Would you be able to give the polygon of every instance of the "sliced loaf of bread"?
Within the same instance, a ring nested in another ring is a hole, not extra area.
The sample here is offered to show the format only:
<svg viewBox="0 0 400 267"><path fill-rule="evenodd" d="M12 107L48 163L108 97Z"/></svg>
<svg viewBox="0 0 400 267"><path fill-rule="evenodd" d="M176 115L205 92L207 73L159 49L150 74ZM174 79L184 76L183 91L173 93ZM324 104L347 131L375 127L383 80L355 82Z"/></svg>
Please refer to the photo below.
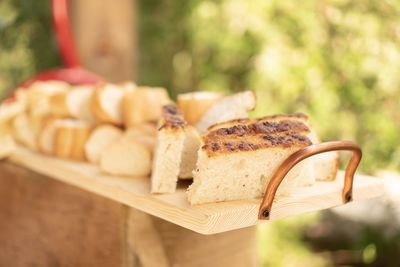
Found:
<svg viewBox="0 0 400 267"><path fill-rule="evenodd" d="M249 119L243 123L215 129L202 137L203 145L199 151L196 170L193 177L194 181L188 190L188 198L191 205L213 202L244 199L261 197L264 193L267 186L272 176L283 161L292 154L302 148L313 144L307 136L310 132L308 126L301 121L291 120L274 121L266 119L262 121ZM304 161L291 170L279 188L278 194L287 194L296 187L310 184L315 180L312 166L309 161Z"/></svg>
<svg viewBox="0 0 400 267"><path fill-rule="evenodd" d="M99 163L102 152L110 145L115 142L122 137L123 131L119 128L115 126L105 124L107 125L101 125L95 128L90 135L86 143L84 148L86 157L89 162L94 163Z"/></svg>
<svg viewBox="0 0 400 267"><path fill-rule="evenodd" d="M191 179L193 176L193 172L196 167L198 152L201 146L201 137L196 128L190 125L189 125L184 128L185 134L185 139L182 153L179 176L179 179Z"/></svg>
<svg viewBox="0 0 400 267"><path fill-rule="evenodd" d="M255 94L251 91L245 91L224 97L219 100L212 105L204 114L196 125L196 127L202 134L206 132L208 127L214 124L239 118L244 118L248 117L248 113L255 108L256 103L256 99Z"/></svg>
<svg viewBox="0 0 400 267"><path fill-rule="evenodd" d="M151 170L151 154L147 147L131 136L126 136L117 140L111 144L101 153L100 162L100 168L103 172L108 173L112 175L118 175L136 177L145 177L149 175Z"/></svg>
<svg viewBox="0 0 400 267"><path fill-rule="evenodd" d="M208 131L213 131L217 129L227 127L231 127L235 125L247 125L255 121L259 122L272 121L277 122L287 120L300 121L307 125L309 129L307 136L313 144L317 144L321 142L319 137L316 131L309 122L308 116L302 113L296 113L294 114L282 114L267 116L252 120L250 120L247 118L236 119L216 124L209 127ZM340 160L338 152L328 152L316 155L309 158L304 161L312 161L314 166L315 180L319 180L324 181L334 180L336 177L339 165L339 160Z"/></svg>
<svg viewBox="0 0 400 267"><path fill-rule="evenodd" d="M196 125L204 114L218 101L223 97L223 94L214 92L193 92L189 93L179 94L177 97L177 102L179 109L183 112L186 122L190 125Z"/></svg>
<svg viewBox="0 0 400 267"><path fill-rule="evenodd" d="M85 146L86 142L90 135L92 129L92 125L84 121L77 120L73 119L58 119L54 121L54 126L55 128L53 146L54 155L58 157L75 160L85 160Z"/></svg>
<svg viewBox="0 0 400 267"><path fill-rule="evenodd" d="M175 105L171 104L163 107L157 136L157 141L154 155L151 179L151 193L171 193L175 192L181 163L182 153L184 146L185 136L185 130L186 124L184 120L182 112Z"/></svg>
<svg viewBox="0 0 400 267"><path fill-rule="evenodd" d="M150 122L156 122L160 119L162 111L162 107L167 104L171 101L169 98L168 93L165 88L157 87L137 87L136 90L131 90L124 95L122 103L122 110L125 126L128 128L133 127L139 124Z"/></svg>
<svg viewBox="0 0 400 267"><path fill-rule="evenodd" d="M91 100L91 110L97 120L103 123L108 123L117 125L121 125L123 123L122 108L122 101L124 94L128 91L134 90L134 85L130 83L122 84L121 85L113 84L108 83L108 84L99 85L95 90L93 96Z"/></svg>

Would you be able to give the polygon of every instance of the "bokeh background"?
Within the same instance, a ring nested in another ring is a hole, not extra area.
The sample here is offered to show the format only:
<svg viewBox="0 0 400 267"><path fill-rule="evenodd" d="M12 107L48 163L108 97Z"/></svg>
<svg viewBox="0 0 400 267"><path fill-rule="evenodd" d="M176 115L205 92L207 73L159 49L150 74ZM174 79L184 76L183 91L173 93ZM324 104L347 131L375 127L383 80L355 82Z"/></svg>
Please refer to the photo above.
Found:
<svg viewBox="0 0 400 267"><path fill-rule="evenodd" d="M257 116L274 113L293 112L304 112L310 115L313 124L318 130L323 140L348 139L357 141L363 148L364 156L361 167L362 171L371 174L400 171L400 0L312 0L306 1L244 0L224 0L212 1L190 0L169 1L165 0L138 0L137 5L137 48L138 57L136 82L140 84L165 86L174 97L178 93L198 90L232 92L248 89L254 90L258 97L258 105L253 115ZM298 217L261 226L259 230L260 260L266 266L400 266L400 237L399 214L394 203L386 200L379 204L370 203L348 210L341 209ZM4 97L21 82L39 71L60 66L61 62L51 26L50 6L47 0L0 0L0 98ZM373 213L376 219L364 219ZM378 214L371 211L373 207L380 210ZM353 216L360 211L363 216Z"/></svg>

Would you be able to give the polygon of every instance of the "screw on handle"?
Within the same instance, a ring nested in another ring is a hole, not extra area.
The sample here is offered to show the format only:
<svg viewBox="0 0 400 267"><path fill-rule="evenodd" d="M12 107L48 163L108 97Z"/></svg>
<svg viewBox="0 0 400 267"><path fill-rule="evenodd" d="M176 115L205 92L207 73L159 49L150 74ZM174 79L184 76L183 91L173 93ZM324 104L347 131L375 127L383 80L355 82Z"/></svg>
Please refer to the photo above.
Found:
<svg viewBox="0 0 400 267"><path fill-rule="evenodd" d="M352 151L353 153L345 171L345 176L344 185L342 193L342 202L345 203L352 201L352 191L354 175L362 157L362 151L358 145L349 141L329 141L331 142L326 142L309 146L299 150L287 158L279 167L272 177L268 185L259 209L258 220L269 220L271 212L272 203L276 194L278 188L281 183L289 171L298 163L305 159L314 155L332 151L345 150Z"/></svg>

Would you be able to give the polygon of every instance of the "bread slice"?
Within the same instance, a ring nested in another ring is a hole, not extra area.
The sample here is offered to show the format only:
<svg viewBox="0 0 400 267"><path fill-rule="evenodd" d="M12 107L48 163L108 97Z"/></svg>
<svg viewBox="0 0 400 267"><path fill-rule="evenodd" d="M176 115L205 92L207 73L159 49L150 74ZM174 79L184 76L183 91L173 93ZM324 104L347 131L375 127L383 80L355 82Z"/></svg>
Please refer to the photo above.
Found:
<svg viewBox="0 0 400 267"><path fill-rule="evenodd" d="M291 120L275 121L266 121L248 120L245 125L240 124L218 129L210 132L202 138L203 145L199 152L196 170L193 177L194 181L188 190L188 198L191 205L213 202L244 199L261 197L264 193L267 186L272 176L283 161L292 154L302 148L312 144L307 135L311 131L304 122ZM313 168L309 161L303 161L291 170L279 188L278 194L287 194L296 187L311 184L314 180Z"/></svg>
<svg viewBox="0 0 400 267"><path fill-rule="evenodd" d="M23 89L17 89L12 97L10 98L5 99L0 105L0 125L4 124L8 124L14 118L18 115L27 111L27 91Z"/></svg>
<svg viewBox="0 0 400 267"><path fill-rule="evenodd" d="M147 124L139 125L136 127L132 127L126 130L122 138L131 138L136 141L146 146L146 147L152 155L155 148L156 142L156 135L157 129L155 125L153 124L149 124L145 123Z"/></svg>
<svg viewBox="0 0 400 267"><path fill-rule="evenodd" d="M52 155L53 155L54 151L54 140L56 129L55 120L51 118L45 125L41 131L39 135L38 142L38 147L39 151L45 154Z"/></svg>
<svg viewBox="0 0 400 267"><path fill-rule="evenodd" d="M13 137L9 134L0 134L0 160L6 158L12 154L15 151L16 147Z"/></svg>
<svg viewBox="0 0 400 267"><path fill-rule="evenodd" d="M54 155L58 157L70 159L75 160L85 160L85 144L90 135L92 125L86 122L78 120L70 119L59 119L54 122L55 126L54 141Z"/></svg>
<svg viewBox="0 0 400 267"><path fill-rule="evenodd" d="M248 117L248 113L255 108L256 102L255 94L251 91L246 91L227 96L218 101L208 109L206 113L202 116L200 120L196 126L200 133L205 133L208 127L214 124L239 118L243 118Z"/></svg>
<svg viewBox="0 0 400 267"><path fill-rule="evenodd" d="M314 163L314 167L315 179L319 181L331 181L336 179L337 174L339 167L339 163L340 159L339 154L338 152L328 152L326 153L320 154L312 157Z"/></svg>
<svg viewBox="0 0 400 267"><path fill-rule="evenodd" d="M235 125L247 125L255 121L259 122L272 121L278 122L287 120L298 121L302 122L308 126L309 130L307 137L311 140L313 144L317 144L321 142L319 137L316 131L309 122L308 116L302 113L297 113L293 114L281 114L269 116L262 117L254 120L249 120L248 118L244 118L232 120L220 123L210 126L208 130L211 131L226 127L231 127ZM339 152L327 152L325 153L316 155L311 157L304 161L312 161L314 166L315 180L334 180L336 177L339 165Z"/></svg>
<svg viewBox="0 0 400 267"><path fill-rule="evenodd" d="M89 162L97 164L100 160L101 154L107 147L115 142L123 136L123 132L120 128L110 125L100 125L93 130L84 147L85 151L85 156Z"/></svg>
<svg viewBox="0 0 400 267"><path fill-rule="evenodd" d="M141 124L147 122L156 122L160 119L163 106L171 102L168 96L166 89L158 87L137 87L136 90L131 90L126 93L123 98L122 111L123 109L123 116L126 128L134 127L136 125Z"/></svg>
<svg viewBox="0 0 400 267"><path fill-rule="evenodd" d="M149 175L151 170L151 154L149 150L142 144L132 138L123 138L116 141L110 145L101 153L100 162L100 167L103 172L108 173L114 175L131 176L135 176L144 177Z"/></svg>
<svg viewBox="0 0 400 267"><path fill-rule="evenodd" d="M185 139L183 148L179 176L178 174L179 179L191 179L193 176L193 172L196 167L198 152L201 146L201 139L200 135L195 127L189 125L185 127Z"/></svg>
<svg viewBox="0 0 400 267"><path fill-rule="evenodd" d="M12 134L16 141L24 146L25 146L32 150L36 151L37 149L37 136L26 113L22 113L18 115L12 120Z"/></svg>
<svg viewBox="0 0 400 267"><path fill-rule="evenodd" d="M56 102L60 101L63 97L70 89L70 85L64 82L60 81L47 81L45 82L35 82L27 91L28 108L31 116L42 116L47 115L51 113L53 105L52 106L51 102L52 97L57 98Z"/></svg>
<svg viewBox="0 0 400 267"><path fill-rule="evenodd" d="M35 82L27 91L27 96L28 114L31 125L31 129L37 137L40 133L47 121L52 115L52 109L51 98L56 95L61 95L65 94L70 89L70 85L64 82L60 81L47 81L43 82Z"/></svg>
<svg viewBox="0 0 400 267"><path fill-rule="evenodd" d="M183 115L176 106L171 104L163 107L162 114L159 124L156 147L154 155L151 180L151 193L171 193L175 192L177 184L178 176L180 172L181 159L185 138L185 133L184 128L186 124L184 120Z"/></svg>
<svg viewBox="0 0 400 267"><path fill-rule="evenodd" d="M124 94L127 89L126 88L127 85L103 84L96 88L91 101L91 110L98 121L105 123L109 123L117 125L121 125L123 121L122 118L122 107L121 109L122 99ZM131 90L130 85L129 88L128 90Z"/></svg>
<svg viewBox="0 0 400 267"><path fill-rule="evenodd" d="M190 92L192 93L179 94L177 97L177 102L179 109L183 112L186 122L191 125L196 125L204 114L205 114L207 110L211 108L211 106L221 99L223 96L223 94L214 92Z"/></svg>

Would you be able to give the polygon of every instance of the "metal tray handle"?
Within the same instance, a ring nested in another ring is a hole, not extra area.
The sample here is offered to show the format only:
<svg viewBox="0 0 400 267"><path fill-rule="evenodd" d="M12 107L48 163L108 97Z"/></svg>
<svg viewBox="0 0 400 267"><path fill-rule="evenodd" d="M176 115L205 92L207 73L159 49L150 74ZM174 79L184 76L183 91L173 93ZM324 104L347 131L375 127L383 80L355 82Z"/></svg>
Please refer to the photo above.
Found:
<svg viewBox="0 0 400 267"><path fill-rule="evenodd" d="M342 198L343 204L352 201L352 191L354 175L362 157L362 151L358 145L349 141L329 141L331 142L326 142L309 146L299 150L287 158L280 166L271 179L268 185L262 202L260 206L258 216L259 220L269 220L272 204L278 188L281 183L289 171L298 163L305 159L314 155L326 152L341 150L346 150L354 152L346 168L345 175L344 185L342 193Z"/></svg>

